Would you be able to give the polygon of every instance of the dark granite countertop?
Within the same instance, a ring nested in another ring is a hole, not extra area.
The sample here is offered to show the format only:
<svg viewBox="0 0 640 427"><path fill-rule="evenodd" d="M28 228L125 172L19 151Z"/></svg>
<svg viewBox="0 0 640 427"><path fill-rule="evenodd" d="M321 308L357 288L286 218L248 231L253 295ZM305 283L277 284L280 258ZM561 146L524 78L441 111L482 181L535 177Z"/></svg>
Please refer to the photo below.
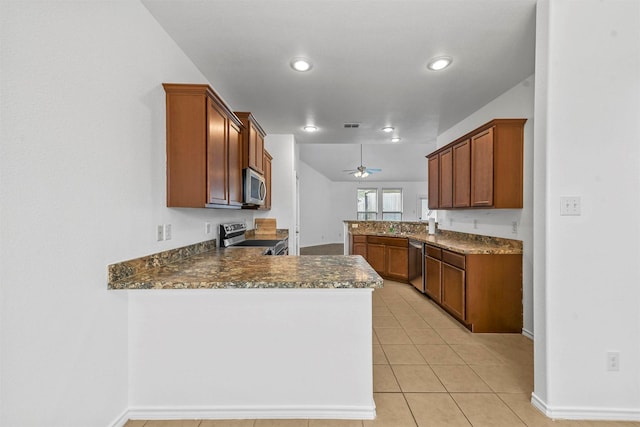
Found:
<svg viewBox="0 0 640 427"><path fill-rule="evenodd" d="M115 264L109 265L109 289L191 289L214 288L381 288L384 281L361 256L264 256L262 248L215 248L215 240L194 245Z"/></svg>
<svg viewBox="0 0 640 427"><path fill-rule="evenodd" d="M348 226L349 232L353 235L372 235L388 237L404 237L433 245L445 249L465 254L523 254L522 241L496 237L442 230L438 230L435 235L429 235L426 231L426 223L371 221L344 221ZM359 225L354 229L353 224ZM391 229L395 230L393 232L387 231Z"/></svg>

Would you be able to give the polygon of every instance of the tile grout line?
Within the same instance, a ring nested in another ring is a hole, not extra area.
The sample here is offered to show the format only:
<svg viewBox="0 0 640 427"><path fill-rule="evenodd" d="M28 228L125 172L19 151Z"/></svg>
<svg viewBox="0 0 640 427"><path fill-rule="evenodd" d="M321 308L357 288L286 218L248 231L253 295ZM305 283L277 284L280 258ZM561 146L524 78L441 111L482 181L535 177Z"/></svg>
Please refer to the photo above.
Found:
<svg viewBox="0 0 640 427"><path fill-rule="evenodd" d="M389 361L389 366L392 373L404 400L410 413L416 427L420 426L419 425L418 421L408 401L405 393L403 390L399 380L398 379L394 369L388 358L387 359L388 363ZM399 323L403 331L406 333L406 330L399 321L398 319L388 307L387 307L392 314L393 318ZM413 346L416 347L412 340L409 336L410 341L411 341ZM384 353L384 347L383 350ZM386 358L386 352L385 355ZM417 352L417 347L416 350Z"/></svg>
<svg viewBox="0 0 640 427"><path fill-rule="evenodd" d="M510 405L505 401L501 397L498 393L495 393L497 398L514 414L517 419L521 420L522 423L526 426L528 426L527 422L521 417L516 412L516 411L512 409Z"/></svg>

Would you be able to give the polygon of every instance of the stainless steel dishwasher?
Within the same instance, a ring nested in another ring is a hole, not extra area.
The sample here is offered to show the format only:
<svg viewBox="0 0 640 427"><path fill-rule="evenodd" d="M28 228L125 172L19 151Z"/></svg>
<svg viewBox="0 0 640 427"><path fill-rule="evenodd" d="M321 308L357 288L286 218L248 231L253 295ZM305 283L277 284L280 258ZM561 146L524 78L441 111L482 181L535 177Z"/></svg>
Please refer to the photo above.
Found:
<svg viewBox="0 0 640 427"><path fill-rule="evenodd" d="M422 293L424 293L424 258L423 254L424 248L424 243L414 240L409 240L409 280L412 285Z"/></svg>

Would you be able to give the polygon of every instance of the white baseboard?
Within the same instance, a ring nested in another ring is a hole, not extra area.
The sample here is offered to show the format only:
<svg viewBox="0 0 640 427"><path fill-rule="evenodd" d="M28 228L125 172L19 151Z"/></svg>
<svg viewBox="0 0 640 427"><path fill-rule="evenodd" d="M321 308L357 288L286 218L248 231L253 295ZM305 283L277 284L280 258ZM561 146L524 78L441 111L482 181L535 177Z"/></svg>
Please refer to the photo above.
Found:
<svg viewBox="0 0 640 427"><path fill-rule="evenodd" d="M548 417L554 419L578 420L621 421L640 421L640 409L605 408L581 407L553 407L548 405L543 401L534 393L532 393L531 403Z"/></svg>
<svg viewBox="0 0 640 427"><path fill-rule="evenodd" d="M371 406L354 407L326 406L313 406L279 407L275 406L253 407L246 406L230 407L131 407L127 412L128 419L152 420L193 419L287 419L295 418L310 419L343 419L372 420L376 417L375 405L373 401Z"/></svg>
<svg viewBox="0 0 640 427"><path fill-rule="evenodd" d="M120 415L120 416L115 419L109 426L110 427L122 427L125 425L129 418L129 410L124 410Z"/></svg>
<svg viewBox="0 0 640 427"><path fill-rule="evenodd" d="M526 337L532 340L534 339L534 333L524 328L522 330L522 334Z"/></svg>

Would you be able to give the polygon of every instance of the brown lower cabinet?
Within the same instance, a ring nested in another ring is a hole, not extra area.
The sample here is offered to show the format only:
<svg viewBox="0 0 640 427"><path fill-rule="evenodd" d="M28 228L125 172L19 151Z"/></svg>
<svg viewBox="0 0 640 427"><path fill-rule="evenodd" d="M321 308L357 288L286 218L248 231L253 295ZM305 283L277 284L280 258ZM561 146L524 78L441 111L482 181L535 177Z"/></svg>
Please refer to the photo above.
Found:
<svg viewBox="0 0 640 427"><path fill-rule="evenodd" d="M425 292L438 304L473 332L509 332L520 333L522 329L522 254L463 254L443 249L427 244L425 258Z"/></svg>
<svg viewBox="0 0 640 427"><path fill-rule="evenodd" d="M441 289L441 272L442 268L441 255L441 249L430 245L425 245L425 258L424 262L425 280L425 293L440 305L442 292Z"/></svg>
<svg viewBox="0 0 640 427"><path fill-rule="evenodd" d="M351 235L351 244L350 253L353 255L362 255L366 260L367 256L367 235L355 235L357 236Z"/></svg>
<svg viewBox="0 0 640 427"><path fill-rule="evenodd" d="M400 237L386 237L366 235L351 235L351 254L358 254L363 256L375 271L384 278L395 280L407 283L409 279L409 258L408 239Z"/></svg>

